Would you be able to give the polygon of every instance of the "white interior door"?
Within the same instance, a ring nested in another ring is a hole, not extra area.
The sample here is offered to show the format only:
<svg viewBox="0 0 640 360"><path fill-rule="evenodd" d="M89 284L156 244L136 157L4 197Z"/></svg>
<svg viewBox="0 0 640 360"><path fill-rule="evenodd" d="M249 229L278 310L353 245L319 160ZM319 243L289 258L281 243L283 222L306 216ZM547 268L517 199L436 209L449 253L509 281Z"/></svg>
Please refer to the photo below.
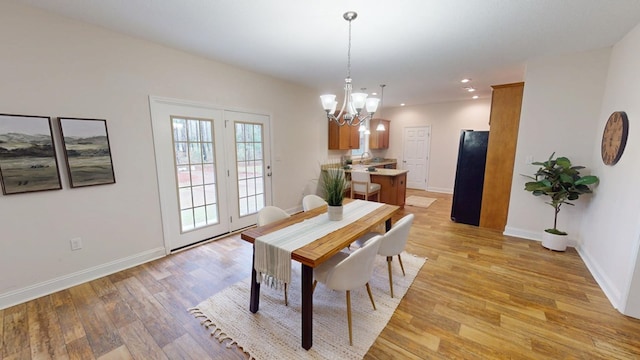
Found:
<svg viewBox="0 0 640 360"><path fill-rule="evenodd" d="M168 252L229 232L229 216L226 196L227 190L227 181L224 151L224 128L223 111L194 103L179 102L174 100L151 97L150 102L162 217L165 247Z"/></svg>
<svg viewBox="0 0 640 360"><path fill-rule="evenodd" d="M423 127L408 127L404 128L403 137L403 169L409 170L407 177L407 187L414 189L427 190L429 161L430 135L430 125Z"/></svg>
<svg viewBox="0 0 640 360"><path fill-rule="evenodd" d="M231 231L233 231L256 224L256 216L258 211L268 204L272 204L271 192L270 135L269 116L235 111L224 111L227 135L228 143L227 154L229 166L229 184L233 184L229 187L229 209L231 214Z"/></svg>

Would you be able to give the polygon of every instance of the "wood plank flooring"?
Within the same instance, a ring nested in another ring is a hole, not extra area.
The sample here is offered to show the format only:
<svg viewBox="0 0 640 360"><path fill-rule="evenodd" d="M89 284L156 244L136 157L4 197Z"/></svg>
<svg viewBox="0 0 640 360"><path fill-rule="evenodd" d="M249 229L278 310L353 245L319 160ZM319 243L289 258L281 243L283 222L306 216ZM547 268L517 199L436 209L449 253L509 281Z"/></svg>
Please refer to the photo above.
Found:
<svg viewBox="0 0 640 360"><path fill-rule="evenodd" d="M640 320L623 316L612 307L574 249L562 253L545 250L536 242L503 236L498 232L450 222L451 195L409 190L408 195L435 197L437 201L428 209L407 206L403 213L414 213L416 217L407 248L408 252L429 258L389 322L364 359L640 359ZM241 351L219 343L186 309L230 285L250 275L251 247L236 235L188 250L44 297L0 311L0 360L27 359L247 359ZM394 276L402 276L396 267Z"/></svg>

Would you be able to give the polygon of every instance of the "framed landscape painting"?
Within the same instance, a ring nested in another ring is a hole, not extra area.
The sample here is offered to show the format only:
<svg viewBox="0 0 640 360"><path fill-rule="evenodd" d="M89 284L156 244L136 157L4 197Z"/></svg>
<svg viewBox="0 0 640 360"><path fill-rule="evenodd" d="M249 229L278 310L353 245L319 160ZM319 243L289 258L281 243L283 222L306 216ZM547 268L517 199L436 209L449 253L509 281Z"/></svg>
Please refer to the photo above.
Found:
<svg viewBox="0 0 640 360"><path fill-rule="evenodd" d="M65 157L66 161L70 184L71 188L115 183L115 179L108 136L106 120L96 119L64 118L59 118L60 129L63 140Z"/></svg>
<svg viewBox="0 0 640 360"><path fill-rule="evenodd" d="M50 117L6 114L0 114L0 177L3 195L62 189L56 156Z"/></svg>

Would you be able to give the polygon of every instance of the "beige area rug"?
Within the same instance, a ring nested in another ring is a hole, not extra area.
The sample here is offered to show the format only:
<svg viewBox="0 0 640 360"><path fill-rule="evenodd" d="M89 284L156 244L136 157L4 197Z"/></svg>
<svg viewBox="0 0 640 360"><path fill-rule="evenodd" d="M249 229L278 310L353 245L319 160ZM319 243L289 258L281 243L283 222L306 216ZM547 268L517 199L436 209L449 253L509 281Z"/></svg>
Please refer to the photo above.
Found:
<svg viewBox="0 0 640 360"><path fill-rule="evenodd" d="M377 256L374 274L370 283L377 310L373 310L365 288L353 290L351 296L353 331L353 346L349 346L345 291L332 291L319 283L314 292L313 327L313 346L308 352L301 347L300 284L299 266L294 266L293 280L289 288L289 306L284 306L283 289L273 289L265 286L261 286L260 309L255 315L249 312L250 282L248 278L233 285L216 294L189 310L197 318L201 318L201 323L212 331L212 335L220 341L225 341L230 349L234 344L254 359L260 360L303 359L362 359L389 320L426 259L403 253L402 258L407 276L403 276L396 256L393 262L394 298L389 297L388 276L385 257Z"/></svg>
<svg viewBox="0 0 640 360"><path fill-rule="evenodd" d="M432 203L436 201L436 199L435 198L431 198L412 195L405 199L405 205L412 206L420 207L424 208L428 208Z"/></svg>

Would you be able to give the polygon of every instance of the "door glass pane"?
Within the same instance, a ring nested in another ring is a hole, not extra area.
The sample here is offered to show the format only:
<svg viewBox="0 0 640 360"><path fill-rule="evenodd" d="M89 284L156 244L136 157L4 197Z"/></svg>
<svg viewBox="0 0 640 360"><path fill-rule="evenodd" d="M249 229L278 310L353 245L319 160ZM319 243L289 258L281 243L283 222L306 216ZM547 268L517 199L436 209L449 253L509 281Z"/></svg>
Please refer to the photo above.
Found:
<svg viewBox="0 0 640 360"><path fill-rule="evenodd" d="M235 122L236 156L237 162L236 166L239 196L238 203L241 217L257 213L263 207L265 202L264 175L263 146L262 142L263 136L263 125L259 124L239 122Z"/></svg>
<svg viewBox="0 0 640 360"><path fill-rule="evenodd" d="M202 143L202 148L201 146L202 152L202 162L207 164L212 163L214 162L213 153L214 153L213 148L213 143L205 142L207 143Z"/></svg>
<svg viewBox="0 0 640 360"><path fill-rule="evenodd" d="M205 199L204 186L194 186L193 188L192 186L193 200L193 207L202 206L205 204Z"/></svg>
<svg viewBox="0 0 640 360"><path fill-rule="evenodd" d="M191 186L202 185L204 180L203 175L203 169L202 165L191 165L190 170L191 182Z"/></svg>
<svg viewBox="0 0 640 360"><path fill-rule="evenodd" d="M246 198L247 194L247 181L245 180L239 180L238 183L239 198L241 199Z"/></svg>
<svg viewBox="0 0 640 360"><path fill-rule="evenodd" d="M215 204L217 203L216 196L216 189L215 185L205 185L205 203L208 205Z"/></svg>
<svg viewBox="0 0 640 360"><path fill-rule="evenodd" d="M215 145L212 120L194 119L179 117L172 117L175 166L177 180L181 230L182 233L202 227L219 223L219 215L216 179Z"/></svg>
<svg viewBox="0 0 640 360"><path fill-rule="evenodd" d="M188 186L187 188L183 188L179 189L179 201L181 210L188 209L193 207L192 203L191 190Z"/></svg>
<svg viewBox="0 0 640 360"><path fill-rule="evenodd" d="M193 214L193 210L194 209L191 208L183 210L180 212L181 218L182 232L194 229Z"/></svg>
<svg viewBox="0 0 640 360"><path fill-rule="evenodd" d="M219 223L219 219L217 205L208 205L206 206L207 224L215 224Z"/></svg>
<svg viewBox="0 0 640 360"><path fill-rule="evenodd" d="M193 209L194 213L195 227L199 228L203 227L207 225L206 216L206 211L205 207L197 207Z"/></svg>
<svg viewBox="0 0 640 360"><path fill-rule="evenodd" d="M203 166L203 174L204 180L203 180L205 184L214 184L216 183L215 174L215 168L213 164L208 164Z"/></svg>

